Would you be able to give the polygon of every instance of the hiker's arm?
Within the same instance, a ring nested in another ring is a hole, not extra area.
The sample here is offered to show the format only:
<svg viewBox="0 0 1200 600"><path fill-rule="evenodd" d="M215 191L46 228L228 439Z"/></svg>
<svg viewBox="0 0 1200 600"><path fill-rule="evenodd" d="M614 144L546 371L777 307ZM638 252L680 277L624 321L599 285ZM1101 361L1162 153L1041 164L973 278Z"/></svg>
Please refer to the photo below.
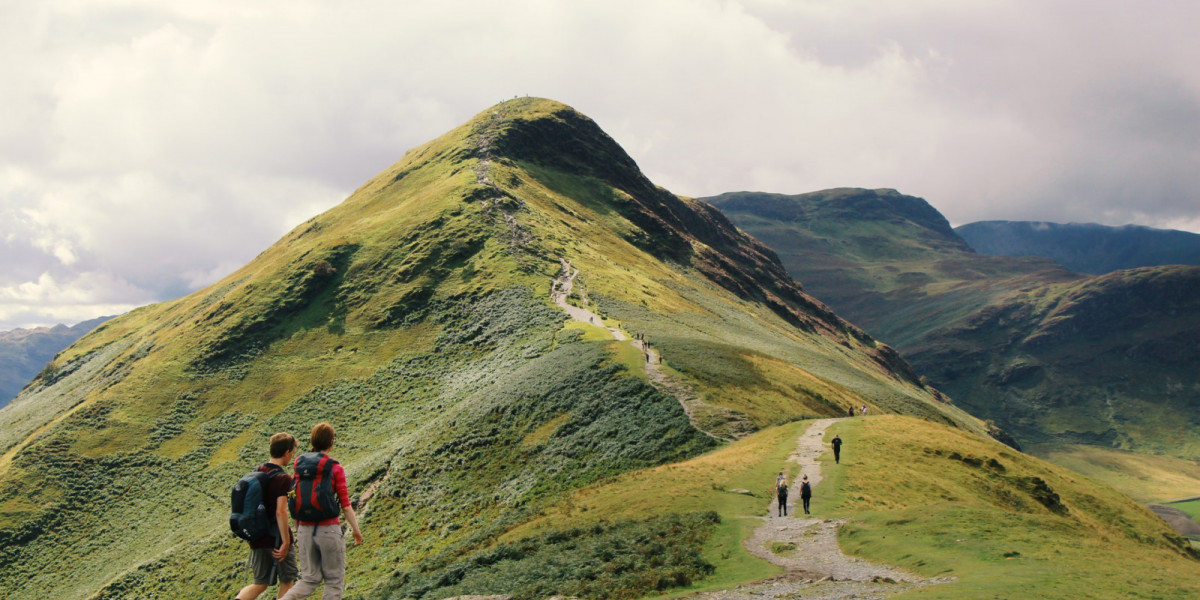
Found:
<svg viewBox="0 0 1200 600"><path fill-rule="evenodd" d="M283 560L287 555L291 541L290 530L288 516L287 500L286 496L281 496L277 499L276 522L281 538L281 544L279 548L273 551L272 555L278 560Z"/></svg>
<svg viewBox="0 0 1200 600"><path fill-rule="evenodd" d="M352 530L352 534L355 541L354 545L358 545L362 543L363 537L358 523L356 514L352 506L346 504L343 508L346 519L350 525Z"/></svg>
<svg viewBox="0 0 1200 600"><path fill-rule="evenodd" d="M335 464L333 471L333 475L335 491L339 498L348 523L351 525L352 531L356 546L362 543L362 536L361 531L357 522L357 517L351 503L343 467L339 464Z"/></svg>

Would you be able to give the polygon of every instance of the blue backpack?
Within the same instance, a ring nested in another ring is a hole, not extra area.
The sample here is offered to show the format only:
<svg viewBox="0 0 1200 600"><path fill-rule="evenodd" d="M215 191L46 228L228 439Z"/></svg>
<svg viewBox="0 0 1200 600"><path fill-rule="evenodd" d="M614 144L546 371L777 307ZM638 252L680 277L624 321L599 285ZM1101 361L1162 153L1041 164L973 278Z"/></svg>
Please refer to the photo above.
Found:
<svg viewBox="0 0 1200 600"><path fill-rule="evenodd" d="M247 541L258 541L273 535L276 528L274 524L274 511L265 506L265 492L269 480L274 474L257 469L239 480L232 488L230 526L235 535Z"/></svg>

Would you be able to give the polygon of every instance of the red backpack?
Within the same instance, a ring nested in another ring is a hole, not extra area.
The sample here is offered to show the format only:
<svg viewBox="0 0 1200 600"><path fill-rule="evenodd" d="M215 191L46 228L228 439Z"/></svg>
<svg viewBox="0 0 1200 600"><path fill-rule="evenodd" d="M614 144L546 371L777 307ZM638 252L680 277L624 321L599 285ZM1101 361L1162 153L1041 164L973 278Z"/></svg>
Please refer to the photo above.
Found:
<svg viewBox="0 0 1200 600"><path fill-rule="evenodd" d="M341 510L333 485L333 468L337 461L320 452L311 452L300 455L294 462L295 479L293 488L294 494L289 500L289 509L293 518L299 521L312 523L337 518Z"/></svg>

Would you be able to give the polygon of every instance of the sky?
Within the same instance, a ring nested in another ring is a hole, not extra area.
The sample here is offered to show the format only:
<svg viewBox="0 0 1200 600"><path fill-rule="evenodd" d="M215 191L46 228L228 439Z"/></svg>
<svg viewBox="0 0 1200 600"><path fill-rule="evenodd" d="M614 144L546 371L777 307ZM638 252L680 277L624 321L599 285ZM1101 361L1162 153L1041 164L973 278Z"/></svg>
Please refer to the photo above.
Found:
<svg viewBox="0 0 1200 600"><path fill-rule="evenodd" d="M0 330L75 322L185 295L215 282L247 262L297 224L335 205L410 149L440 135L503 99L527 95L556 99L588 115L620 143L654 182L680 195L699 197L746 190L794 194L836 187L891 188L926 199L956 225L992 219L1144 225L1200 232L1200 2L1190 0L1103 1L991 0L633 0L399 0L323 2L304 0L0 0Z"/></svg>

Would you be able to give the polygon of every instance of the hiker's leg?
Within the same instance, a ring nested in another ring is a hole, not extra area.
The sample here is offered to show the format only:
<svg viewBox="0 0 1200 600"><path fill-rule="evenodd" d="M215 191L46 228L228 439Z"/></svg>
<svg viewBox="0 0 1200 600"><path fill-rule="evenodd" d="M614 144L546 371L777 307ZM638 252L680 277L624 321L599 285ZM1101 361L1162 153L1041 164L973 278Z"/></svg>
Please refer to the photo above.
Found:
<svg viewBox="0 0 1200 600"><path fill-rule="evenodd" d="M279 562L277 568L280 584L276 596L277 599L283 597L295 584L299 577L296 546L294 542L289 548L289 551L284 560Z"/></svg>
<svg viewBox="0 0 1200 600"><path fill-rule="evenodd" d="M251 576L252 583L241 589L237 595L238 600L254 600L272 584L273 566L273 559L270 555L270 549L261 549L251 548L247 562L247 568Z"/></svg>
<svg viewBox="0 0 1200 600"><path fill-rule="evenodd" d="M241 589L236 596L238 600L255 600L262 592L266 590L268 586L265 584L250 584Z"/></svg>
<svg viewBox="0 0 1200 600"><path fill-rule="evenodd" d="M291 582L281 583L276 596L277 600L281 598L286 595L289 590L295 585L295 581Z"/></svg>
<svg viewBox="0 0 1200 600"><path fill-rule="evenodd" d="M286 600L296 600L307 598L321 582L321 552L314 539L313 526L306 525L299 527L296 542L300 556L300 580L294 584L282 598Z"/></svg>
<svg viewBox="0 0 1200 600"><path fill-rule="evenodd" d="M339 525L319 527L316 536L316 542L321 550L321 569L324 581L324 591L321 600L338 600L342 598L345 574L345 538Z"/></svg>

